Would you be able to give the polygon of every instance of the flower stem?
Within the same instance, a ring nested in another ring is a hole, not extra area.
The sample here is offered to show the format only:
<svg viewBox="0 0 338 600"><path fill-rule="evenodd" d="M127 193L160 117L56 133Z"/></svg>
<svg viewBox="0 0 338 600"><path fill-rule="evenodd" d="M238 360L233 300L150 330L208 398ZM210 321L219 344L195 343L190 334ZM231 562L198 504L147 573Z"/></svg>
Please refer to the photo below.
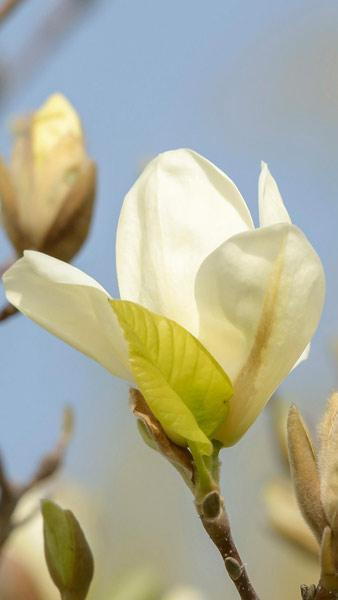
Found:
<svg viewBox="0 0 338 600"><path fill-rule="evenodd" d="M161 426L148 407L141 393L135 389L131 389L132 408L134 413L147 427L147 435L152 437L153 442L161 454L177 467L179 464L179 472L183 471L186 475L185 480L195 497L195 506L203 524L204 528L219 551L223 559L226 569L242 600L260 600L255 592L231 535L230 525L219 489L219 482L220 466L219 455L222 445L214 441L214 452L209 456L202 455L195 443L189 443L189 449L179 447L169 439Z"/></svg>
<svg viewBox="0 0 338 600"><path fill-rule="evenodd" d="M65 591L61 593L61 600L84 600L83 592L82 594L80 594L69 591Z"/></svg>
<svg viewBox="0 0 338 600"><path fill-rule="evenodd" d="M201 502L196 500L196 507L204 528L222 556L226 569L235 586L240 596L244 600L260 600L250 581L250 580L232 537L229 520L223 504L222 499L218 490L212 490Z"/></svg>

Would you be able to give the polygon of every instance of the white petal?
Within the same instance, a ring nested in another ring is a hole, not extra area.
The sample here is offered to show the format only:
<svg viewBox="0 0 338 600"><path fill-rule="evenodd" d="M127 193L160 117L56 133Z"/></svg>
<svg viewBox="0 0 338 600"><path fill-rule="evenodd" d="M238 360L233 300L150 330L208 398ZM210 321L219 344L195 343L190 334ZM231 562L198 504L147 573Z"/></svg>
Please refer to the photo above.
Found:
<svg viewBox="0 0 338 600"><path fill-rule="evenodd" d="M297 367L297 366L303 362L308 359L310 352L311 348L311 344L309 343L299 358L294 365L293 364L292 370Z"/></svg>
<svg viewBox="0 0 338 600"><path fill-rule="evenodd" d="M8 300L23 313L52 333L101 364L113 374L129 381L133 380L128 365L128 353L125 341L114 313L108 302L110 295L93 279L78 269L57 259L35 251L26 251L24 257L20 259L4 274L3 279Z"/></svg>
<svg viewBox="0 0 338 600"><path fill-rule="evenodd" d="M194 296L194 284L197 271L205 257L221 243L236 233L253 228L249 211L237 188L225 174L204 158L191 150L182 149L164 153L152 160L125 198L120 217L117 235L117 270L121 297L139 303L156 312L175 320L193 333L197 330L198 319Z"/></svg>
<svg viewBox="0 0 338 600"><path fill-rule="evenodd" d="M264 227L279 223L291 223L291 220L283 202L280 192L276 183L270 172L266 163L262 162L259 180L259 210L260 226Z"/></svg>
<svg viewBox="0 0 338 600"><path fill-rule="evenodd" d="M260 226L267 226L279 223L291 223L290 217L286 209L282 198L275 180L270 173L267 163L262 160L261 167L261 171L259 179L259 204ZM310 351L310 343L304 351L293 367L294 369L302 362L308 358Z"/></svg>
<svg viewBox="0 0 338 600"><path fill-rule="evenodd" d="M325 289L324 273L319 258L301 231L291 225L279 224L235 236L217 249L204 262L196 279L196 297L200 313L200 339L221 364L233 381L235 390L228 417L220 433L226 444L234 443L253 422L278 386L287 375L308 344L318 324L324 299Z"/></svg>

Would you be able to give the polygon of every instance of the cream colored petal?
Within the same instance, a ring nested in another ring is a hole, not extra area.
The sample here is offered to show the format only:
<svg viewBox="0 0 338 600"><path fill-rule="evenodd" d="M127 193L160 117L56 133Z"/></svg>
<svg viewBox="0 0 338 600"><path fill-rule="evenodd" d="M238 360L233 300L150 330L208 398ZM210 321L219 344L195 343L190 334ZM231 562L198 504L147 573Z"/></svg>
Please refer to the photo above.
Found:
<svg viewBox="0 0 338 600"><path fill-rule="evenodd" d="M60 94L54 94L48 98L41 108L35 111L29 116L17 120L13 130L14 140L10 169L15 188L18 220L21 229L30 242L28 247L43 248L44 237L51 226L68 194L85 167L87 159L80 119L75 110L66 98Z"/></svg>
<svg viewBox="0 0 338 600"><path fill-rule="evenodd" d="M278 224L235 236L223 244L204 261L196 280L196 297L200 315L200 339L221 364L234 383L235 393L230 402L230 413L219 434L227 446L237 441L257 417L272 394L287 375L308 344L318 324L323 304L325 289L323 268L317 255L301 231L292 225Z"/></svg>
<svg viewBox="0 0 338 600"><path fill-rule="evenodd" d="M300 364L306 360L309 356L311 348L311 344L308 344L307 346L301 355L292 368L292 370L298 366Z"/></svg>
<svg viewBox="0 0 338 600"><path fill-rule="evenodd" d="M236 233L252 229L252 220L246 205L235 185L226 175L206 159L191 150L181 149L161 154L151 161L125 198L120 217L117 234L117 270L121 297L142 304L151 310L171 318L194 333L197 329L198 317L195 306L194 287L196 273L205 257L221 243Z"/></svg>
<svg viewBox="0 0 338 600"><path fill-rule="evenodd" d="M78 269L66 263L38 252L26 251L23 258L17 261L3 276L4 283L8 300L23 313L52 333L101 364L113 374L129 381L134 381L128 366L128 353L125 341L114 313L108 301L110 295L93 279Z"/></svg>
<svg viewBox="0 0 338 600"><path fill-rule="evenodd" d="M283 202L282 198L275 180L271 174L266 163L262 162L259 180L259 210L260 226L264 227L279 223L291 223L291 220Z"/></svg>
<svg viewBox="0 0 338 600"><path fill-rule="evenodd" d="M37 110L33 113L31 121L32 135L32 150L37 161L43 161L51 151L59 142L63 137L83 138L83 134L80 120L77 113L69 101L62 95L62 94L56 93L49 97L45 103Z"/></svg>

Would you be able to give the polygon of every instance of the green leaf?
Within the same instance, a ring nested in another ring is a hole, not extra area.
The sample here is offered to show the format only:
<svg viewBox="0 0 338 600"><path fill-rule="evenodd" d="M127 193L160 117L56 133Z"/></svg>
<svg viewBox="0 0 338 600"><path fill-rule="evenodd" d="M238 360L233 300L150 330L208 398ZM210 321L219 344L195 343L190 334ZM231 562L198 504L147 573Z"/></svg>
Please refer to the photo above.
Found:
<svg viewBox="0 0 338 600"><path fill-rule="evenodd" d="M212 451L211 439L214 432L227 416L228 402L233 393L232 384L223 369L197 339L186 330L175 322L162 316L156 314L133 302L120 300L109 300L128 341L130 364L136 381L151 411L160 422L169 437L175 442L181 445L190 445L192 442L201 454L210 455Z"/></svg>
<svg viewBox="0 0 338 600"><path fill-rule="evenodd" d="M64 510L51 501L43 500L41 506L43 520L44 542L46 560L51 577L61 594L62 598L69 600L85 600L94 573L94 566L92 554L83 532L76 518L70 510Z"/></svg>

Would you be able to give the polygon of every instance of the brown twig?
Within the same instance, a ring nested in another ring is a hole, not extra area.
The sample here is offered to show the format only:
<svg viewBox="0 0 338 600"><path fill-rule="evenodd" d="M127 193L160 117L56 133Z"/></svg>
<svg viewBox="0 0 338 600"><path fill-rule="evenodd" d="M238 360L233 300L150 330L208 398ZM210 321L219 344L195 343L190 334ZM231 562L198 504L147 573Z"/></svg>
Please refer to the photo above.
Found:
<svg viewBox="0 0 338 600"><path fill-rule="evenodd" d="M62 465L72 432L73 426L73 419L72 412L67 408L64 413L61 435L53 451L45 455L31 477L26 483L18 485L12 482L8 476L3 461L0 456L0 551L8 539L12 531L27 522L27 518L20 521L14 521L13 516L14 512L19 501L27 492L31 490L43 481L56 473ZM33 510L31 516L35 515Z"/></svg>
<svg viewBox="0 0 338 600"><path fill-rule="evenodd" d="M76 26L85 15L92 9L94 4L93 0L91 2L82 0L60 0L55 2L51 9L41 14L41 19L38 19L35 27L29 34L28 39L21 44L18 44L16 53L12 58L7 61L3 61L2 70L0 105L11 95L24 85L32 75L55 51L62 42L65 36L72 30L76 30ZM24 0L16 0L17 5ZM45 6L42 2L40 6Z"/></svg>
<svg viewBox="0 0 338 600"><path fill-rule="evenodd" d="M188 449L178 446L168 438L161 425L151 412L139 390L130 388L130 401L133 414L137 417L143 439L153 448L159 451L180 473L189 487L193 492L194 472L192 457ZM153 441L149 444L149 439Z"/></svg>
<svg viewBox="0 0 338 600"><path fill-rule="evenodd" d="M320 583L319 584L315 591L313 596L307 596L309 597L304 596L305 600L337 600L338 598L338 593L335 591L331 591L327 589Z"/></svg>
<svg viewBox="0 0 338 600"><path fill-rule="evenodd" d="M222 556L227 572L235 585L240 596L244 600L260 600L253 587L232 537L229 520L224 507L223 501L218 490L214 490L205 497L201 503L197 502L196 506L204 528Z"/></svg>
<svg viewBox="0 0 338 600"><path fill-rule="evenodd" d="M7 305L0 309L0 322L2 322L6 320L12 316L18 313L18 310L12 305L8 303Z"/></svg>
<svg viewBox="0 0 338 600"><path fill-rule="evenodd" d="M1 6L0 7L0 22L2 22L14 9L18 7L22 0L5 0Z"/></svg>

